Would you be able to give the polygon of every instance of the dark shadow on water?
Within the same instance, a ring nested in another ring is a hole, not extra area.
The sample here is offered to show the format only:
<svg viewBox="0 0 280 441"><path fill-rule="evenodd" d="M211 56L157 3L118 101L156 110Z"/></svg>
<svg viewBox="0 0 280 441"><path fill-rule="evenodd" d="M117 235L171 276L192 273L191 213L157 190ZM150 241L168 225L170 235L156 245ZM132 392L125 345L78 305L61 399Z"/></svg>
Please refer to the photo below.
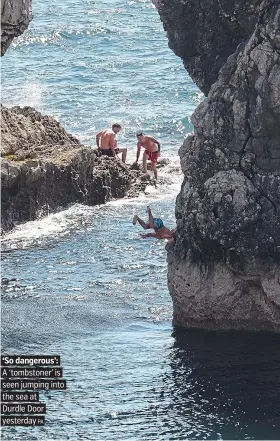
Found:
<svg viewBox="0 0 280 441"><path fill-rule="evenodd" d="M174 330L173 335L175 341L170 353L171 378L165 378L165 385L173 385L169 393L171 400L174 418L179 419L182 426L189 429L189 439L254 439L279 439L280 425L280 335L270 333L228 332L210 332Z"/></svg>

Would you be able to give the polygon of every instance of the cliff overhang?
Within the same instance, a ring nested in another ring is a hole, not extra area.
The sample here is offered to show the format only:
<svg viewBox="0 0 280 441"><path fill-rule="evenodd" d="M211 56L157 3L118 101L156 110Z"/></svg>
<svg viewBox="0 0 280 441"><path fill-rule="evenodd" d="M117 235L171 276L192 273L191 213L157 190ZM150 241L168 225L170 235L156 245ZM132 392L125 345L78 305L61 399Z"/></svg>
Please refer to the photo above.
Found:
<svg viewBox="0 0 280 441"><path fill-rule="evenodd" d="M2 0L1 3L1 56L3 56L7 50L11 43L14 38L20 36L27 28L29 24L32 19L32 12L31 10L32 0Z"/></svg>

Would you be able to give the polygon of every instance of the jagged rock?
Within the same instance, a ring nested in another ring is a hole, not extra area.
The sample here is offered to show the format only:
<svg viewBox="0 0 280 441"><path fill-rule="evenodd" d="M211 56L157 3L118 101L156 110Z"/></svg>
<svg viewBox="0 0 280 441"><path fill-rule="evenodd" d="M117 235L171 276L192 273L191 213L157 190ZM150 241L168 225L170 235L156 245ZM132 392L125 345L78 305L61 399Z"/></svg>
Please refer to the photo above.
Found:
<svg viewBox="0 0 280 441"><path fill-rule="evenodd" d="M78 202L92 205L104 203L113 198L121 198L128 194L135 196L145 189L147 182L141 180L143 174L142 170L133 171L119 160L105 156L99 157L97 150L84 146L74 137L66 132L63 128L55 119L41 114L29 106L24 108L16 107L9 109L1 107L2 116L1 125L2 139L1 148L2 162L1 166L2 198L1 214L3 231L7 231L19 222L33 220L68 204L74 202Z"/></svg>
<svg viewBox="0 0 280 441"><path fill-rule="evenodd" d="M200 1L194 0L152 0L158 10L169 40L169 47L180 57L193 80L207 96L211 86L217 78L220 69L226 61L229 55L233 53L238 45L250 36L257 21L261 0L204 0Z"/></svg>
<svg viewBox="0 0 280 441"><path fill-rule="evenodd" d="M206 12L213 6L213 11L203 20L212 20L216 27L216 39L220 39L224 49L219 44L209 47L209 56L219 59L214 70L209 58L207 64L210 69L200 63L200 50L193 54L186 52L190 57L185 64L188 69L192 66L197 66L190 72L202 89L207 91L212 83L208 98L199 105L192 118L195 132L186 139L179 153L185 178L176 204L177 234L175 245L168 247L168 282L174 305L174 324L185 327L267 329L280 331L280 99L280 2L271 0L256 2L233 2L232 8L240 7L243 11L242 26L252 33L250 38L233 39L229 45L222 26L216 3L205 0L196 6ZM159 11L162 17L166 17L171 10L174 16L165 22L172 45L178 28L180 34L177 38L182 42L193 41L193 34L198 40L196 47L203 45L208 36L200 37L205 28L198 22L186 25L185 16L179 17L179 9L195 7L192 1L173 1L159 0ZM237 12L228 16L235 20ZM173 21L175 16L178 20L177 28ZM255 12L250 7L257 4ZM253 15L258 12L257 22Z"/></svg>
<svg viewBox="0 0 280 441"><path fill-rule="evenodd" d="M2 0L1 3L1 55L3 56L14 38L22 34L27 28L29 24L32 19L32 15L31 8L32 0Z"/></svg>

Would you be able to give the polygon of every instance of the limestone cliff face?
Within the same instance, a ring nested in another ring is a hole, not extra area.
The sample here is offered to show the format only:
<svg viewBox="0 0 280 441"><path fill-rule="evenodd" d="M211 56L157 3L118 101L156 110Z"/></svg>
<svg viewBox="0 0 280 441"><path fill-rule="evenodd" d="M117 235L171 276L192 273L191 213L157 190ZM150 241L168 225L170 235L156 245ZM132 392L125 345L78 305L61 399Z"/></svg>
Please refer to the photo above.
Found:
<svg viewBox="0 0 280 441"><path fill-rule="evenodd" d="M169 251L169 286L174 305L174 323L186 327L268 329L280 331L280 1L267 0L262 2L242 2L242 23L245 30L248 15L248 32L252 31L251 35L227 42L224 28L220 25L214 30L223 47L222 52L219 44L211 47L211 58L220 61L209 64L209 70L201 64L190 72L202 89L207 91L212 83L207 99L200 104L193 116L194 134L187 137L180 151L181 165L185 177L176 205L177 228L178 232L176 243ZM197 37L201 34L200 22L190 22L190 9L186 27L185 15L179 19L178 4L185 10L191 7L193 1L159 1L159 10L172 41L177 32L175 23L167 20L166 15L174 8L180 31L180 41L187 41L195 33ZM199 55L195 52L185 63L188 69L197 63ZM205 13L213 2L205 0L197 3ZM216 1L213 6L213 15L222 2ZM258 13L257 20L252 11L254 4Z"/></svg>
<svg viewBox="0 0 280 441"><path fill-rule="evenodd" d="M6 51L11 43L14 37L21 35L27 28L32 18L31 7L32 0L1 0L1 55L4 55Z"/></svg>
<svg viewBox="0 0 280 441"><path fill-rule="evenodd" d="M119 160L104 156L99 158L97 151L83 145L74 137L66 132L57 121L50 117L44 116L35 110L29 107L22 108L16 107L10 109L1 107L1 194L2 198L1 207L1 225L3 231L7 231L14 227L17 223L36 219L70 203L77 202L93 205L104 203L113 198L119 198L129 194L134 196L140 191L145 189L147 181L139 170L132 170Z"/></svg>
<svg viewBox="0 0 280 441"><path fill-rule="evenodd" d="M169 47L182 59L185 66L193 80L207 96L211 86L216 80L220 69L226 61L228 56L236 50L237 45L249 37L252 33L260 10L261 0L179 0L154 0L153 2L158 9L169 40Z"/></svg>

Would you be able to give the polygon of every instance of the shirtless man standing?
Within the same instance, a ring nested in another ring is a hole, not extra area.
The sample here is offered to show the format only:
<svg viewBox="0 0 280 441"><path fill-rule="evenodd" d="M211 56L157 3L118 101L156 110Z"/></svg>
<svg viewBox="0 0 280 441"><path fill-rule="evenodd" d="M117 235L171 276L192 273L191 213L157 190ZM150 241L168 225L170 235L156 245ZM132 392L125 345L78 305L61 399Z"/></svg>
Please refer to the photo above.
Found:
<svg viewBox="0 0 280 441"><path fill-rule="evenodd" d="M112 157L116 157L117 153L122 153L122 162L125 163L126 161L127 152L127 148L117 148L117 142L115 138L115 136L121 129L121 125L116 123L114 124L113 124L111 129L107 129L99 132L96 136L96 144L102 155L106 155Z"/></svg>
<svg viewBox="0 0 280 441"><path fill-rule="evenodd" d="M152 214L151 210L149 206L148 205L146 211L149 215L149 219L148 223L147 223L140 218L135 213L135 215L133 219L133 225L136 225L137 221L141 225L143 229L154 229L155 233L140 234L143 239L144 238L153 237L159 239L168 239L168 243L170 243L170 244L174 242L174 238L176 231L176 229L170 230L166 227L164 226L163 221L159 218L154 218Z"/></svg>
<svg viewBox="0 0 280 441"><path fill-rule="evenodd" d="M145 148L145 151L143 155L143 164L144 172L147 173L147 159L151 160L151 167L154 173L155 179L157 179L158 175L156 164L158 159L160 155L160 144L157 140L150 136L144 135L142 130L138 130L136 134L138 141L137 146L136 165L139 159L141 147Z"/></svg>

